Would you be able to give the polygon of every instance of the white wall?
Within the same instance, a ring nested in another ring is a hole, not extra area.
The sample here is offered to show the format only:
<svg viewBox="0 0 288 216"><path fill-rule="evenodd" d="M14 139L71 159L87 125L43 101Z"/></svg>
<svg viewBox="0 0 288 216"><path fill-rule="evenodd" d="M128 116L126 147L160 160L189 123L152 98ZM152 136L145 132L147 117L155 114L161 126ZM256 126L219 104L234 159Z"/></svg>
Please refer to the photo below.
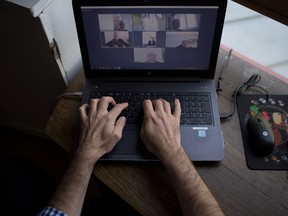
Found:
<svg viewBox="0 0 288 216"><path fill-rule="evenodd" d="M34 12L37 16L40 11L39 16L49 41L51 42L54 37L58 44L60 50L61 56L61 60L63 64L63 68L65 72L63 76L67 78L68 84L82 68L82 63L77 33L74 18L72 7L72 0L55 0L45 8L41 8Z"/></svg>

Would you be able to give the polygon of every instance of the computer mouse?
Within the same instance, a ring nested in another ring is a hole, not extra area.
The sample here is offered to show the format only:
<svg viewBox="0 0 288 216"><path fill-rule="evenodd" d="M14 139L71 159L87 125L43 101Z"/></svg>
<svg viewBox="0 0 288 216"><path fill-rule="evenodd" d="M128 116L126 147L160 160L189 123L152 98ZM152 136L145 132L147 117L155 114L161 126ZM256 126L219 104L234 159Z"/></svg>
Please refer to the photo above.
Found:
<svg viewBox="0 0 288 216"><path fill-rule="evenodd" d="M274 149L275 143L275 141L272 128L268 120L262 116L256 115L258 116L250 116L247 123L247 131L249 139L249 143L253 152L256 156L266 156L270 154L271 154Z"/></svg>

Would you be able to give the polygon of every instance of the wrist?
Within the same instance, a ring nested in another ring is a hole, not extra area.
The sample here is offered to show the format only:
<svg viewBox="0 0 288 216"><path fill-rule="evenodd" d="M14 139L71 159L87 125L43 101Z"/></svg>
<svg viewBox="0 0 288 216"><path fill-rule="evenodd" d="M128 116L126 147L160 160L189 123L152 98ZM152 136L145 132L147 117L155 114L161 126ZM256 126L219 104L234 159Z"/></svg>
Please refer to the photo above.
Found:
<svg viewBox="0 0 288 216"><path fill-rule="evenodd" d="M174 143L173 146L173 148L166 148L162 150L159 156L159 158L162 162L163 163L167 163L167 162L169 163L175 161L175 159L184 153L185 153L185 152L182 146L180 145L182 144Z"/></svg>
<svg viewBox="0 0 288 216"><path fill-rule="evenodd" d="M100 159L102 155L99 153L95 153L90 149L86 149L81 147L77 149L74 155L74 159L72 160L76 160L81 162L81 164L85 164L85 166L93 168L96 162Z"/></svg>

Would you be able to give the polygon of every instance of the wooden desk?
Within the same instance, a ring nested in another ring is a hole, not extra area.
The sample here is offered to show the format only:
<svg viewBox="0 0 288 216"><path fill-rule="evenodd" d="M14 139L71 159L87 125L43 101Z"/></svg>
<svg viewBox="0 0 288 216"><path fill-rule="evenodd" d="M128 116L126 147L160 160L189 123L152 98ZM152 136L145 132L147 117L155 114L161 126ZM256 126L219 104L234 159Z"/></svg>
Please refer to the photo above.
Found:
<svg viewBox="0 0 288 216"><path fill-rule="evenodd" d="M232 119L222 123L222 127L225 143L225 159L218 163L195 163L197 170L219 202L226 215L288 215L288 180L286 171L254 171L247 168L244 153L238 116L236 112ZM169 179L162 165L159 163L153 164L121 162L123 163L99 163L95 166L94 173L98 178L143 215L181 215L179 204ZM246 81L251 75L256 73L261 74L262 78L260 84L272 94L284 94L288 92L288 85L284 82L239 58L232 53L232 57L228 66L224 74L224 78L222 82L223 91L219 93L219 103L220 111L230 113L232 109L232 93L236 87ZM46 133L70 154L72 150L72 145L75 141L73 136L77 124L79 101L72 98L62 98L55 108L46 127ZM80 74L67 90L68 93L80 90L83 82L83 74ZM216 78L217 78L228 52L222 49L219 52Z"/></svg>

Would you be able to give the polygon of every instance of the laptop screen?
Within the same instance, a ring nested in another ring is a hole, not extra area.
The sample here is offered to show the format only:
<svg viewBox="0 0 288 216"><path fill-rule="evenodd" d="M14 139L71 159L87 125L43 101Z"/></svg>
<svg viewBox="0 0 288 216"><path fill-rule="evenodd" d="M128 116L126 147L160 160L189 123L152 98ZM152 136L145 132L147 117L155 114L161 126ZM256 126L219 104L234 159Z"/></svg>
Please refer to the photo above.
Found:
<svg viewBox="0 0 288 216"><path fill-rule="evenodd" d="M129 71L133 70L140 71L160 71L175 73L175 71L194 71L197 75L208 72L213 74L203 76L213 76L218 53L220 37L215 37L215 32L219 18L219 6L155 6L90 6L85 5L80 7L80 11L81 29L79 34L79 22L78 25L78 33L84 66L85 70L96 71L108 74L112 71ZM218 42L216 57L212 52ZM214 65L210 64L213 59ZM221 30L222 32L222 25L220 25Z"/></svg>

